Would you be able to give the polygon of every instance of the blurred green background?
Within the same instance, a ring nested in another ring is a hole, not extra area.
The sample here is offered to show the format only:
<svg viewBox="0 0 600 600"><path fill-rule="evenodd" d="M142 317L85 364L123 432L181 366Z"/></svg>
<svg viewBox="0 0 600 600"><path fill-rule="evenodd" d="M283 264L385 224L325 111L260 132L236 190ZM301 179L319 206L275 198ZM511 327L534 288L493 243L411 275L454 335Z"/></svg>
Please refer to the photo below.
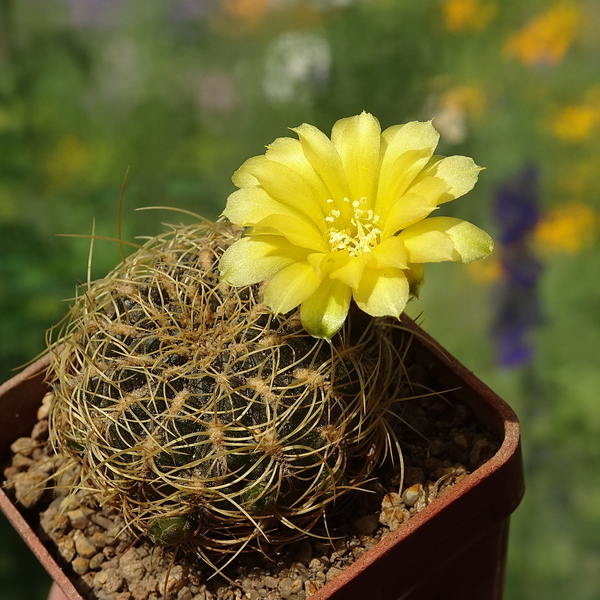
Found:
<svg viewBox="0 0 600 600"><path fill-rule="evenodd" d="M420 315L425 328L512 405L522 420L528 491L512 521L506 599L582 600L600 598L600 247L597 240L600 199L600 5L591 0L0 0L0 379L44 350L44 331L63 317L77 284L87 278L89 239L56 234L91 234L115 238L119 192L127 167L131 166L124 197L123 238L159 234L165 222L191 222L191 217L165 210L134 212L139 207L165 204L216 218L233 188L230 174L248 157L261 153L265 144L289 133L287 128L307 121L329 132L335 120L367 110L379 118L383 126L432 118L442 134L440 154L467 154L486 167L475 190L443 210L474 222L494 235L498 245L494 257L473 265L430 265L421 300L409 306L410 315ZM3 518L0 523L0 596L5 600L41 600L48 594L49 579ZM98 240L94 249L92 277L102 277L120 258L116 243Z"/></svg>

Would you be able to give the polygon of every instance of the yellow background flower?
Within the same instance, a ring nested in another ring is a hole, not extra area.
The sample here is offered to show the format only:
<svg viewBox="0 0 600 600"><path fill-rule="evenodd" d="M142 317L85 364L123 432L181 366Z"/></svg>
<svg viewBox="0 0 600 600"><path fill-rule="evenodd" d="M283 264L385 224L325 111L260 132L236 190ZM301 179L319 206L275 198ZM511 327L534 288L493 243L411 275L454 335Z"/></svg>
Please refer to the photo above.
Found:
<svg viewBox="0 0 600 600"><path fill-rule="evenodd" d="M579 29L581 18L581 9L575 3L567 1L557 3L545 12L534 18L521 30L508 38L504 46L504 54L507 58L518 57L524 65L533 66L540 64L556 65L563 59Z"/></svg>
<svg viewBox="0 0 600 600"><path fill-rule="evenodd" d="M344 323L352 298L363 311L373 316L400 316L410 296L416 296L423 279L422 263L448 261L470 262L487 256L492 251L492 240L486 233L468 222L448 217L425 218L441 204L463 195L473 187L481 169L469 158L461 156L443 157L433 155L440 135L430 122L412 122L391 127L382 132L378 120L364 111L361 115L340 120L333 126L331 140L315 127L305 124L293 129L300 139L280 138L268 147L266 154L248 159L234 175L233 181L240 189L229 197L224 214L230 221L251 231L226 251L220 262L224 280L236 287L268 280L264 293L264 301L277 313L284 313L299 306L304 328L317 337L331 337Z"/></svg>
<svg viewBox="0 0 600 600"><path fill-rule="evenodd" d="M537 240L547 247L554 250L562 250L570 254L574 254L585 248L589 247L594 243L600 224L599 215L587 204L577 201L573 201L554 208L540 221L535 231L535 236Z"/></svg>
<svg viewBox="0 0 600 600"><path fill-rule="evenodd" d="M442 0L442 7L444 22L446 29L453 32L464 31L477 31L482 30L497 13L497 6L495 2L485 2L481 0Z"/></svg>
<svg viewBox="0 0 600 600"><path fill-rule="evenodd" d="M600 86L595 85L588 90L585 94L582 102L570 104L554 111L550 124L550 129L555 136L566 142L580 142L591 138L595 133L600 123Z"/></svg>

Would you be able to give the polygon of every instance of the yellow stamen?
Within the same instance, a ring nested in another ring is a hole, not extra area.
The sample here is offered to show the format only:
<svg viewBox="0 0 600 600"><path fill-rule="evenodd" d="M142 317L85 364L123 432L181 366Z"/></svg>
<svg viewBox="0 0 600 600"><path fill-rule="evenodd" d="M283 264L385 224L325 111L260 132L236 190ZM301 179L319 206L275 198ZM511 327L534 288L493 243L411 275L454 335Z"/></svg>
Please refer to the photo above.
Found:
<svg viewBox="0 0 600 600"><path fill-rule="evenodd" d="M380 219L379 215L374 214L372 209L366 209L367 201L366 196L351 202L352 212L350 219L341 219L340 227L330 226L327 233L327 238L331 251L347 250L352 257L371 252L380 242L381 229L376 226ZM325 219L327 223L335 223L341 216L341 211L333 208ZM343 201L350 204L350 199L345 197ZM333 203L333 199L328 199L326 203Z"/></svg>

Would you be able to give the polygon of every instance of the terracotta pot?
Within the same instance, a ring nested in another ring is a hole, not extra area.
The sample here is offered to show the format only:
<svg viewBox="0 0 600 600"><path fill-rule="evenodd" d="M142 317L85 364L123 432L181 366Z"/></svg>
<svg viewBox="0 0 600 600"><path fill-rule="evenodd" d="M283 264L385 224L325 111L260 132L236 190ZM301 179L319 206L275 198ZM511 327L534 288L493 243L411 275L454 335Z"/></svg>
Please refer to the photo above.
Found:
<svg viewBox="0 0 600 600"><path fill-rule="evenodd" d="M521 500L524 490L519 423L510 407L411 321L406 318L403 323L416 333L410 351L439 383L442 389L459 390L454 394L468 404L480 421L493 430L503 442L495 456L385 538L310 598L313 600L355 600L359 598L374 600L422 600L428 598L451 600L498 600L502 598L509 518ZM0 461L7 462L10 444L20 436L28 435L36 419L36 412L47 389L44 378L49 361L45 356L0 387ZM84 600L65 573L34 532L28 520L33 517L18 509L0 488L0 507L31 548L69 600Z"/></svg>

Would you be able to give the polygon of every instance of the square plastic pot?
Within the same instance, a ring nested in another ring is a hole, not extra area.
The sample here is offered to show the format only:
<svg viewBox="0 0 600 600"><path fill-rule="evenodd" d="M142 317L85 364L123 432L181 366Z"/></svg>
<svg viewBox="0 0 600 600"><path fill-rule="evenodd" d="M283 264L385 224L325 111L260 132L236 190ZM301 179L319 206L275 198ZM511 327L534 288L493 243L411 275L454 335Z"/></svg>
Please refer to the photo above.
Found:
<svg viewBox="0 0 600 600"><path fill-rule="evenodd" d="M411 321L405 317L404 325L415 332L411 347L412 354L444 389L458 391L452 393L469 405L479 420L493 431L502 442L498 452L487 462L419 513L408 520L312 596L311 600L421 600L431 598L442 600L502 600L509 518L522 498L524 487L519 425L515 414L507 404ZM36 420L37 410L48 388L43 379L50 360L43 357L0 387L0 463L7 464L11 443L19 437L28 435ZM0 488L0 507L66 595L69 600L84 600L69 579L70 574L61 568L54 557L55 551L46 547L32 528L33 515L20 511Z"/></svg>

